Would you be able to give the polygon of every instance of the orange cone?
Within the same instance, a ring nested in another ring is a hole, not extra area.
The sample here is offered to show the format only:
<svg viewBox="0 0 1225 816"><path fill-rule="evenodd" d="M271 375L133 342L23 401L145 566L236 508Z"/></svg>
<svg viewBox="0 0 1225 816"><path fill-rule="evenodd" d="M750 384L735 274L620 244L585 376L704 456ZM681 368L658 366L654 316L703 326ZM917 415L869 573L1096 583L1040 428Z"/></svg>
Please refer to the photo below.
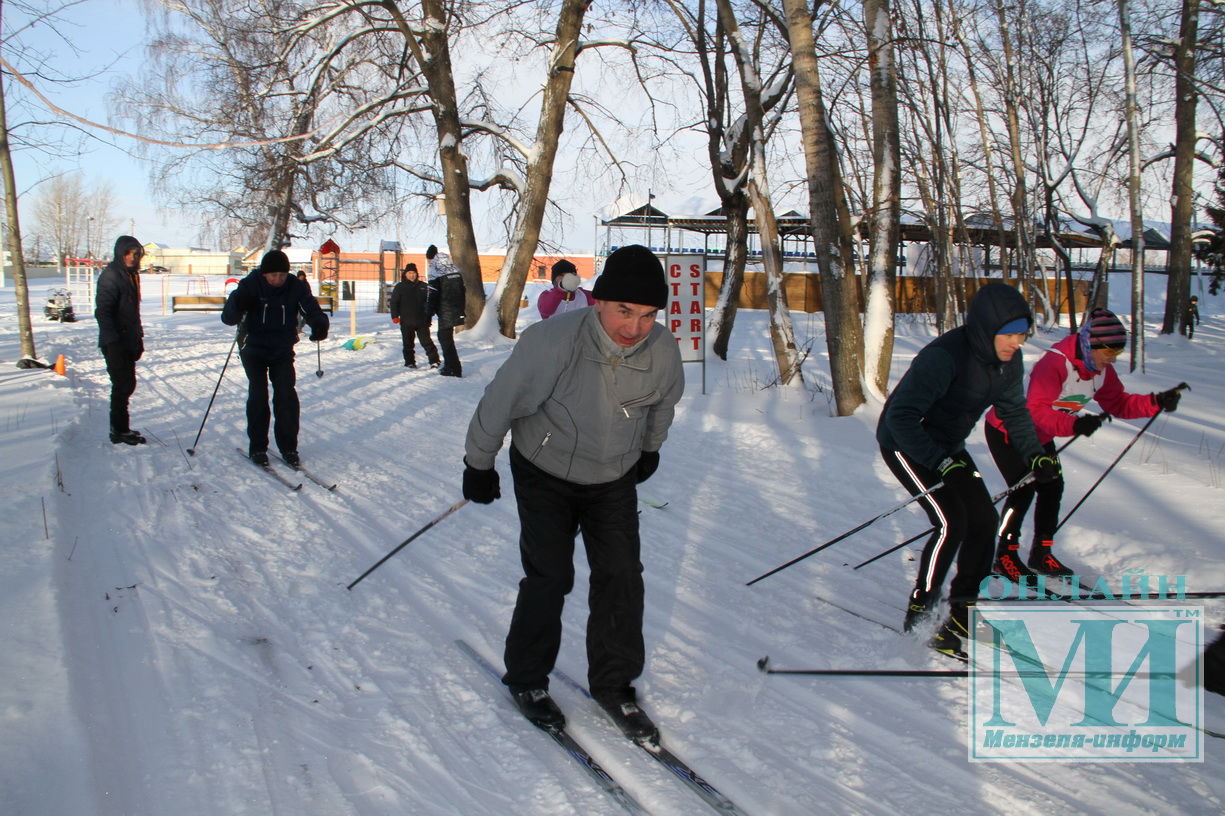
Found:
<svg viewBox="0 0 1225 816"><path fill-rule="evenodd" d="M66 376L65 363L65 359L63 354L59 354L53 367L55 373L62 376Z"/></svg>

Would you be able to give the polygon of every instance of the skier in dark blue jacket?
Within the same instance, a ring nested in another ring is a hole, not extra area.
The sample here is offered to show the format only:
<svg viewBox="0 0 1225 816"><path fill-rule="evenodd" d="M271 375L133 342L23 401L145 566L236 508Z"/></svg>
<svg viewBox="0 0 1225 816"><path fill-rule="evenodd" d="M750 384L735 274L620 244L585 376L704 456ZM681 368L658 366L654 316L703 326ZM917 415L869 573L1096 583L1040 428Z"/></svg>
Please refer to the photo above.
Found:
<svg viewBox="0 0 1225 816"><path fill-rule="evenodd" d="M259 465L268 465L268 434L271 417L275 414L275 439L282 458L294 468L301 462L297 448L300 408L295 388L294 345L298 340L297 321L300 312L311 329L310 341L319 342L327 338L329 322L307 284L289 275L289 260L282 251L272 250L264 255L259 266L241 281L227 299L220 318L227 325L242 324L239 334L240 358L249 381L247 415L250 458ZM269 381L273 391L271 413L268 402Z"/></svg>
<svg viewBox="0 0 1225 816"><path fill-rule="evenodd" d="M943 333L920 351L885 403L875 432L886 464L912 496L931 491L920 500L935 529L925 546L905 618L906 631L915 627L939 601L945 575L956 557L958 570L951 583L950 616L929 643L935 648L948 653L961 652L961 638L968 636L968 608L978 595L980 583L990 573L998 518L989 493L964 442L987 408L994 406L1015 445L1041 482L1058 478L1059 462L1041 447L1025 402L1021 348L1033 323L1031 313L1021 293L1002 282L990 282L978 290L971 302L964 325Z"/></svg>

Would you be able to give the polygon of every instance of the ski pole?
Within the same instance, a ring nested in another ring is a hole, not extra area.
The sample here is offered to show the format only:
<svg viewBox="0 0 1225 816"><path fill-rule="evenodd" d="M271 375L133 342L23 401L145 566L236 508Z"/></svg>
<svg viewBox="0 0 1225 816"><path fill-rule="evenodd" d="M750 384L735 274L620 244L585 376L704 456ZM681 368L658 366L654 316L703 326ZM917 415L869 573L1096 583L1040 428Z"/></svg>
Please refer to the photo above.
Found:
<svg viewBox="0 0 1225 816"><path fill-rule="evenodd" d="M934 531L937 528L933 526L899 544L893 546L854 566L853 569L857 570L918 540ZM1031 471L1014 485L992 497L992 503L995 504L1016 490L1032 482L1035 477ZM1069 446L1079 435L1075 435L1056 450L1056 456ZM1110 414L1103 413L1098 416L1106 420L1110 420Z"/></svg>
<svg viewBox="0 0 1225 816"><path fill-rule="evenodd" d="M760 671L769 675L841 676L876 677L968 677L969 669L926 670L922 669L868 669L864 670L842 669L782 669L770 667L768 655L757 661L757 666Z"/></svg>
<svg viewBox="0 0 1225 816"><path fill-rule="evenodd" d="M349 591L356 585L411 542L436 524L468 503L469 499L463 499L453 505L419 529L363 573L346 587Z"/></svg>
<svg viewBox="0 0 1225 816"><path fill-rule="evenodd" d="M317 378L321 378L324 373L322 369L321 362L321 341L316 341L317 351L317 369L316 374Z"/></svg>
<svg viewBox="0 0 1225 816"><path fill-rule="evenodd" d="M1162 413L1160 406L1157 411L1136 434L1128 444L1081 498L1056 526L1055 533L1061 528L1112 470ZM1172 390L1185 390L1191 388L1186 382L1182 382Z"/></svg>
<svg viewBox="0 0 1225 816"><path fill-rule="evenodd" d="M195 447L198 443L208 416L222 381L233 351L237 343L237 333L224 363L224 364L213 393L192 446L187 449L188 455L194 455L195 451Z"/></svg>
<svg viewBox="0 0 1225 816"><path fill-rule="evenodd" d="M943 486L943 481L924 491L909 498L890 509L831 539L811 550L747 582L745 586L751 586L759 581L793 565L864 529L877 521L886 517L904 508L910 504L928 495Z"/></svg>

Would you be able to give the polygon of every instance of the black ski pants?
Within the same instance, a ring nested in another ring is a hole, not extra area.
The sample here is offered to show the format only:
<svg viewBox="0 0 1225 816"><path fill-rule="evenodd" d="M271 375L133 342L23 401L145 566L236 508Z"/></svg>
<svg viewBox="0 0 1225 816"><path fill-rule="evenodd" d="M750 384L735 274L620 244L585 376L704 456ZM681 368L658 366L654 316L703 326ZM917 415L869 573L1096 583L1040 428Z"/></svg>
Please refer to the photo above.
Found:
<svg viewBox="0 0 1225 816"><path fill-rule="evenodd" d="M561 645L563 600L573 587L575 535L581 531L590 569L589 610L586 634L589 687L594 697L622 695L642 672L645 656L642 630L644 597L634 468L615 482L582 486L552 476L532 464L511 445L510 461L521 527L520 552L524 573L505 646L506 673L502 681L514 692L547 687Z"/></svg>
<svg viewBox="0 0 1225 816"><path fill-rule="evenodd" d="M405 364L415 364L415 342L419 342L424 350L431 365L439 363L439 352L429 334L429 325L408 325L401 319L400 328L402 337L403 355Z"/></svg>
<svg viewBox="0 0 1225 816"><path fill-rule="evenodd" d="M1037 499L1034 516L1034 542L1052 540L1058 525L1061 501L1064 488L1064 481L1061 474L1056 480L1046 483L1032 482L1008 495L1000 515L1001 520L998 531L999 546L1003 547L1006 541L1018 542L1022 525L1031 503L1036 495ZM1020 454L1008 441L1003 431L987 423L985 433L989 449L995 462L1007 484L1011 486L1025 476L1030 470L1028 463L1024 462ZM1056 450L1055 442L1051 441L1045 445L1045 451L1054 457Z"/></svg>
<svg viewBox="0 0 1225 816"><path fill-rule="evenodd" d="M102 350L111 384L109 415L110 431L114 433L124 433L130 431L129 401L136 388L135 357L121 342L108 343Z"/></svg>
<svg viewBox="0 0 1225 816"><path fill-rule="evenodd" d="M250 452L268 450L270 421L275 414L274 434L278 450L283 453L296 452L300 417L300 406L295 386L296 378L293 355L270 360L261 354L245 350L239 354L249 383L246 411ZM272 410L269 409L269 382L272 387Z"/></svg>
<svg viewBox="0 0 1225 816"><path fill-rule="evenodd" d="M440 324L437 329L438 344L442 353L442 364L441 371L456 376L462 376L462 367L453 337L455 328L451 326L444 326Z"/></svg>
<svg viewBox="0 0 1225 816"><path fill-rule="evenodd" d="M950 586L950 597L965 602L977 598L981 581L989 575L993 558L998 517L985 484L979 476L967 488L941 487L919 500L935 529L924 546L915 587L930 608L937 602L949 568L956 558L957 570ZM912 460L900 451L881 448L882 455L889 468L913 497L942 481L938 473ZM978 471L967 451L963 455L971 468Z"/></svg>

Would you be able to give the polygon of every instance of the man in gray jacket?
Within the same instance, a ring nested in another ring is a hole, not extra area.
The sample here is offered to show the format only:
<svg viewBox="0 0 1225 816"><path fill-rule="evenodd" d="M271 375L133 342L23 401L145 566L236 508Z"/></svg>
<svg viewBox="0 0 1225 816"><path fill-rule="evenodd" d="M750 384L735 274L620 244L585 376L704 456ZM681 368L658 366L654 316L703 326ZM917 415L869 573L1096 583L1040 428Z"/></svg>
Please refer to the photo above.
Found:
<svg viewBox="0 0 1225 816"><path fill-rule="evenodd" d="M508 431L511 435L510 463L521 526L520 551L524 573L505 646L506 683L525 716L543 729L563 727L565 717L548 694L549 677L560 647L564 598L573 586L574 539L581 530L591 572L590 605L587 632L588 680L592 695L627 736L644 741L657 738L656 727L638 705L632 683L644 669L643 601L636 485L653 475L684 384L680 353L673 337L655 317L667 304L668 287L661 262L647 248L633 244L611 253L594 287L595 305L556 316L528 327L486 390L470 422L465 445L464 498L486 504L501 496L494 461Z"/></svg>

